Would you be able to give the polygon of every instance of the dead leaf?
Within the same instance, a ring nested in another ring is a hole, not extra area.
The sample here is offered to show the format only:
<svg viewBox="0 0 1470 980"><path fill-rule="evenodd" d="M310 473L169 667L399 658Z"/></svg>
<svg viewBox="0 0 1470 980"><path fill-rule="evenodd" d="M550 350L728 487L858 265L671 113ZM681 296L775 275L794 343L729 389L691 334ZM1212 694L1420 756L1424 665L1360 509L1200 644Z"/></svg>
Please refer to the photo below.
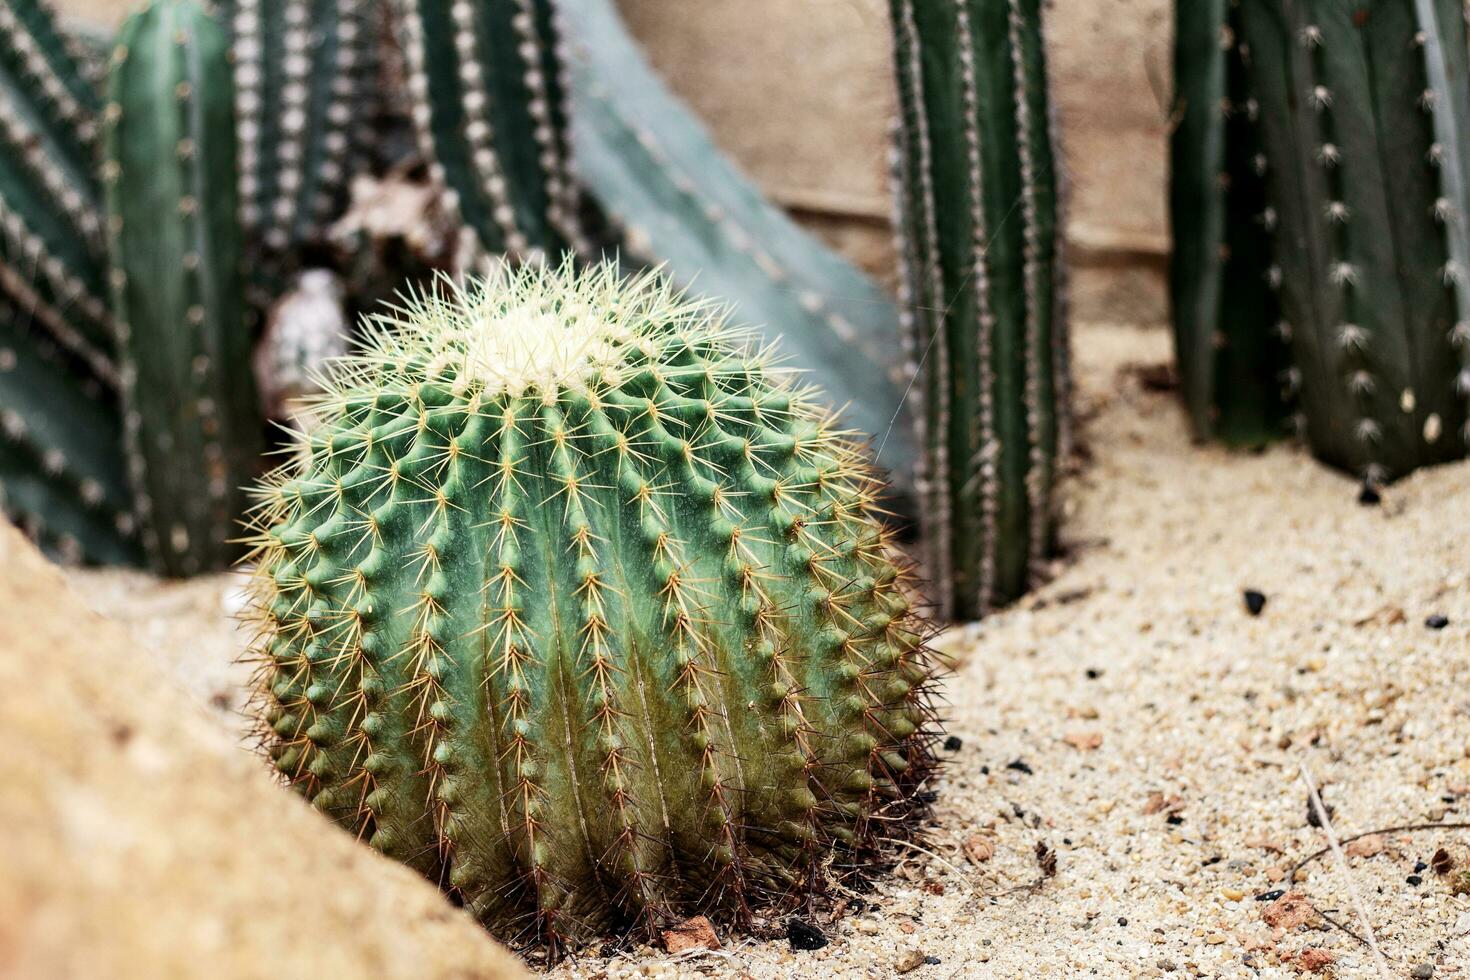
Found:
<svg viewBox="0 0 1470 980"><path fill-rule="evenodd" d="M661 935L665 950L672 955L691 949L721 949L721 943L709 919L704 916L697 916L679 923L673 927L662 931Z"/></svg>
<svg viewBox="0 0 1470 980"><path fill-rule="evenodd" d="M1035 853L1043 878L1055 877L1057 871L1057 859L1056 852L1044 842L1038 841L1035 847Z"/></svg>
<svg viewBox="0 0 1470 980"><path fill-rule="evenodd" d="M1089 751L1098 749L1102 745L1103 737L1100 733L1092 732L1074 732L1064 736L1063 741L1080 751Z"/></svg>
<svg viewBox="0 0 1470 980"><path fill-rule="evenodd" d="M1438 848L1429 863L1432 870L1438 875L1446 875L1454 868L1455 862L1453 858L1445 848Z"/></svg>
<svg viewBox="0 0 1470 980"><path fill-rule="evenodd" d="M1314 920L1317 914L1306 895L1301 891L1292 890L1283 895L1264 910L1262 914L1264 921L1271 926L1289 931Z"/></svg>
<svg viewBox="0 0 1470 980"><path fill-rule="evenodd" d="M1347 843L1344 847L1344 851L1347 856L1369 858L1377 855L1385 849L1386 843L1382 835L1378 834L1370 834Z"/></svg>
<svg viewBox="0 0 1470 980"><path fill-rule="evenodd" d="M1312 947L1302 951L1297 960L1297 970L1318 973L1327 971L1335 959L1334 954L1329 950L1318 947Z"/></svg>
<svg viewBox="0 0 1470 980"><path fill-rule="evenodd" d="M1161 792L1156 791L1149 794L1142 812L1146 815L1151 815L1159 813L1174 814L1184 807L1184 801L1182 797L1176 794L1167 797Z"/></svg>
<svg viewBox="0 0 1470 980"><path fill-rule="evenodd" d="M994 839L986 835L975 833L966 838L963 845L963 851L967 859L973 864L978 865L990 860L994 855L996 848L996 844Z"/></svg>

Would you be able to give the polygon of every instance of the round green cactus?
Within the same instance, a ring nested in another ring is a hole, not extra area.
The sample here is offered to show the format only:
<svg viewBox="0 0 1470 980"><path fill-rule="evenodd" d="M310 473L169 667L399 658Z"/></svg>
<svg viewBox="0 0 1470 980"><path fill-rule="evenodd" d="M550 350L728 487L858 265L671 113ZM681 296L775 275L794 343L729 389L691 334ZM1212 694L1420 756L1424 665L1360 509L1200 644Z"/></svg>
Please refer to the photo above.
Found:
<svg viewBox="0 0 1470 980"><path fill-rule="evenodd" d="M302 459L267 482L256 517L262 718L275 766L322 812L439 882L505 941L556 944L702 911L734 917L818 887L832 847L861 848L907 813L932 763L928 692L933 665L874 501L880 488L859 446L804 392L770 369L714 307L685 301L653 274L623 282L606 266L579 277L568 269L507 271L465 288L445 285L370 324L364 349L337 369Z"/></svg>

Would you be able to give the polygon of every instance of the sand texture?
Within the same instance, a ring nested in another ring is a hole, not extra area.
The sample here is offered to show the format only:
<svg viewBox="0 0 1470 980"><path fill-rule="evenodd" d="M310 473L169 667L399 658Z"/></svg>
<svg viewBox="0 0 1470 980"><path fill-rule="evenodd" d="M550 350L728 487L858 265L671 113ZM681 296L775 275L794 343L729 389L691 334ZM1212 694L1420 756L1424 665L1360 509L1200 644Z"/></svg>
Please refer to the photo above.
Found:
<svg viewBox="0 0 1470 980"><path fill-rule="evenodd" d="M1068 486L1067 554L1055 579L1019 606L939 640L958 666L945 685L950 730L961 744L950 752L924 854L913 850L870 894L844 896L839 915L815 921L831 941L819 951L793 951L785 939L755 940L724 934L721 952L632 950L562 964L558 978L706 974L723 977L888 977L907 967L914 978L1057 976L1375 977L1372 955L1362 943L1318 917L1311 905L1361 935L1345 882L1354 882L1393 977L1470 975L1470 897L1452 895L1452 882L1470 863L1470 832L1442 828L1390 833L1352 845L1347 877L1329 855L1311 860L1293 884L1290 869L1326 844L1321 830L1309 826L1303 768L1320 784L1340 837L1403 824L1470 822L1470 465L1424 471L1387 490L1380 506L1360 506L1355 484L1288 446L1242 456L1190 444L1173 391L1164 391L1170 350L1163 332L1090 326L1077 338L1084 461ZM148 658L171 671L227 732L238 732L238 669L228 666L237 638L227 615L237 583L228 576L172 586L114 572L71 572L94 605L130 620ZM220 889L242 889L239 903L258 908L256 861L215 873ZM379 862L359 857L315 896L338 894L350 879L388 878ZM220 836L191 846L246 846L225 816L203 811L175 834L218 820ZM375 936L340 919L311 933L372 944ZM283 837L306 836L308 813L282 801ZM96 748L104 760L138 751L108 746L101 720ZM1445 875L1428 865L1441 847L1453 866ZM1266 597L1255 617L1243 598L1249 588ZM1260 899L1294 887L1306 901ZM225 768L234 775L254 763L242 753ZM134 706L142 728L158 708ZM264 847L263 817L247 843Z"/></svg>
<svg viewBox="0 0 1470 980"><path fill-rule="evenodd" d="M241 749L237 732L214 722L158 668L172 664L187 676L233 657L226 644L194 646L191 632L229 636L218 608L172 608L180 616L175 659L133 642L122 628L93 614L14 529L0 522L0 918L0 977L19 978L338 977L516 977L522 974L514 960L416 874L362 848L272 781L255 758ZM126 589L111 596L122 607L132 602Z"/></svg>

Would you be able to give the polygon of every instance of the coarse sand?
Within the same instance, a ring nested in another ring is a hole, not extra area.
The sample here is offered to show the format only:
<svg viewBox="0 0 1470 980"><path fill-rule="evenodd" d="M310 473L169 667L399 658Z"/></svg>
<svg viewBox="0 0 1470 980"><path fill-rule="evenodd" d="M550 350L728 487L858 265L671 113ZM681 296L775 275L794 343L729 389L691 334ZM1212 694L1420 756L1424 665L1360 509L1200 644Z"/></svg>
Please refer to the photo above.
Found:
<svg viewBox="0 0 1470 980"><path fill-rule="evenodd" d="M950 742L927 837L867 894L846 896L814 923L831 941L816 951L795 951L787 941L723 936L723 949L669 955L644 947L562 963L552 975L567 978L703 975L722 977L1023 977L1044 976L1375 977L1374 955L1358 937L1367 931L1348 893L1353 884L1392 977L1470 976L1470 896L1453 894L1456 877L1470 866L1470 831L1445 827L1387 832L1348 844L1345 866L1329 853L1310 860L1292 882L1291 869L1327 844L1322 830L1309 825L1304 770L1320 786L1338 837L1408 825L1470 822L1470 464L1423 471L1385 490L1379 505L1359 504L1357 485L1288 445L1249 455L1192 445L1167 380L1168 337L1160 331L1091 325L1076 338L1083 463L1068 485L1063 558L1052 581L1015 607L936 641L956 667L943 686ZM239 580L228 576L167 585L133 573L72 571L69 578L94 607L128 624L146 649L226 726L241 732L245 669L232 663L243 640L232 628ZM1257 616L1248 609L1247 589L1265 598Z"/></svg>

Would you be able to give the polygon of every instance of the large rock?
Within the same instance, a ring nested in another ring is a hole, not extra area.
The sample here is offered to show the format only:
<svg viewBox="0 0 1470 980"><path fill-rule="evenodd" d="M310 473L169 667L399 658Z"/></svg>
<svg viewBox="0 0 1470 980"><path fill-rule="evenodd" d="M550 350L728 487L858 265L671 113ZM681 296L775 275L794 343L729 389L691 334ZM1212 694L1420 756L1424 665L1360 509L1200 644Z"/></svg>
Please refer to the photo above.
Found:
<svg viewBox="0 0 1470 980"><path fill-rule="evenodd" d="M352 840L272 781L258 761L219 730L183 692L153 670L120 627L86 610L59 575L8 523L0 524L0 977L444 977L511 978L524 976L519 963L420 877Z"/></svg>

